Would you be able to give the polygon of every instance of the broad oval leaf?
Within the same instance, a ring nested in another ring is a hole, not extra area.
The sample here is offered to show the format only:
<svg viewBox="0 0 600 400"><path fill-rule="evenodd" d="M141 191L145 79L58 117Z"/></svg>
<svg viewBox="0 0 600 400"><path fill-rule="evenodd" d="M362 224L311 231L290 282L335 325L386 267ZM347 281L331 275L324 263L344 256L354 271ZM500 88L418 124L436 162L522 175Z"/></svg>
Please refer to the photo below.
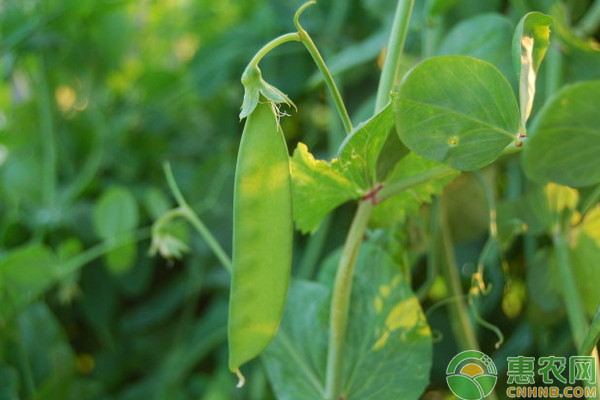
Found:
<svg viewBox="0 0 600 400"><path fill-rule="evenodd" d="M259 103L256 108L248 117L241 140L236 169L234 196L233 225L233 264L231 282L228 328L229 350L229 368L238 374L240 366L260 354L267 346L277 331L283 312L289 281L292 257L292 200L289 158L286 143L275 112L269 103Z"/></svg>
<svg viewBox="0 0 600 400"><path fill-rule="evenodd" d="M432 354L431 333L419 303L400 269L398 269L390 255L374 244L368 242L363 244L358 257L354 278L342 382L342 397L347 400L385 400L392 399L417 400L428 383ZM324 398L325 374L328 334L329 299L340 252L336 252L324 262L319 282L294 281L280 332L263 355L268 375L278 399L311 400Z"/></svg>
<svg viewBox="0 0 600 400"><path fill-rule="evenodd" d="M115 236L132 230L136 228L138 224L139 212L136 200L132 193L126 187L120 186L113 186L104 192L94 206L93 217L94 228L98 236L102 239L109 239Z"/></svg>
<svg viewBox="0 0 600 400"><path fill-rule="evenodd" d="M103 193L95 205L93 212L93 219L95 231L99 237L105 240L113 239L115 236L119 236L124 243L122 246L113 249L104 255L104 261L109 270L116 274L124 273L133 267L137 254L137 246L131 239L132 235L131 231L138 226L139 210L135 197L130 190L122 186L113 186Z"/></svg>
<svg viewBox="0 0 600 400"><path fill-rule="evenodd" d="M530 131L530 135L523 149L522 162L526 174L530 179L543 183L551 181L564 185L575 187L581 187L600 183L600 114L597 109L600 102L600 81L588 81L566 87L559 91L542 109Z"/></svg>
<svg viewBox="0 0 600 400"><path fill-rule="evenodd" d="M550 27L553 21L552 17L539 12L531 12L522 17L515 31L513 38L512 53L513 63L519 82L519 98L521 113L521 122L523 126L529 117L532 108L535 95L535 85L537 73L550 43Z"/></svg>
<svg viewBox="0 0 600 400"><path fill-rule="evenodd" d="M395 106L398 134L407 147L416 153L432 160L445 163L456 169L463 170L472 170L483 167L497 159L508 144L517 137L519 126L519 110L511 88L505 77L492 65L487 62L464 56L441 56L428 59L417 66L408 73L400 87L400 96Z"/></svg>

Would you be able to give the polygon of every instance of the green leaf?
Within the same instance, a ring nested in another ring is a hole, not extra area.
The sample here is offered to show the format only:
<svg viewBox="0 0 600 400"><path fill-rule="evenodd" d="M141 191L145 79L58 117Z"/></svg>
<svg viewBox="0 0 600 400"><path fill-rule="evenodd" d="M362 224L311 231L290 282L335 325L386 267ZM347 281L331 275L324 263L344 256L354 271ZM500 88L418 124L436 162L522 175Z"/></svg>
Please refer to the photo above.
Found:
<svg viewBox="0 0 600 400"><path fill-rule="evenodd" d="M537 305L541 310L549 313L562 309L561 287L555 260L554 254L548 246L539 250L534 256L531 262L527 263L527 267L526 282L529 296Z"/></svg>
<svg viewBox="0 0 600 400"><path fill-rule="evenodd" d="M27 363L33 367L35 372L36 398L44 399L59 398L65 398L66 384L76 372L75 354L68 341L63 327L58 319L44 302L37 302L19 314L17 321L19 344L23 349L23 356L27 358Z"/></svg>
<svg viewBox="0 0 600 400"><path fill-rule="evenodd" d="M19 400L19 376L17 370L9 365L4 364L0 364L0 399L5 400Z"/></svg>
<svg viewBox="0 0 600 400"><path fill-rule="evenodd" d="M453 7L459 0L427 0L425 7L425 13L428 18L433 18L437 16L442 14Z"/></svg>
<svg viewBox="0 0 600 400"><path fill-rule="evenodd" d="M382 150L395 123L393 109L397 96L394 95L386 107L374 116L356 127L346 138L341 147L339 158L339 165L347 178L360 188L366 191L374 186L379 182L378 177L378 162L380 158ZM402 153L402 151L398 151L396 157Z"/></svg>
<svg viewBox="0 0 600 400"><path fill-rule="evenodd" d="M109 271L115 274L123 274L129 271L133 267L137 257L137 245L133 237L126 235L122 237L125 243L118 247L111 250L104 255L104 260Z"/></svg>
<svg viewBox="0 0 600 400"><path fill-rule="evenodd" d="M521 124L524 126L531 112L535 95L535 83L538 70L549 46L550 42L550 27L553 21L552 17L538 12L531 12L522 17L516 29L513 37L512 52L513 63L519 83L519 100L521 112Z"/></svg>
<svg viewBox="0 0 600 400"><path fill-rule="evenodd" d="M342 394L346 400L386 400L390 399L417 400L428 383L432 354L430 330L420 306L401 270L396 267L392 259L381 249L369 243L364 243L359 254L353 286L343 375ZM308 282L300 280L293 282L285 314L280 331L263 356L269 378L278 399L310 400L323 398L328 334L328 304L333 277L340 253L336 253L325 262L320 282Z"/></svg>
<svg viewBox="0 0 600 400"><path fill-rule="evenodd" d="M574 273L586 311L590 317L594 315L600 304L600 290L598 290L598 282L600 282L600 268L598 268L598 258L600 254L600 244L583 231L579 234L572 250L572 261Z"/></svg>
<svg viewBox="0 0 600 400"><path fill-rule="evenodd" d="M371 225L382 226L388 226L394 223L404 221L407 216L416 212L424 203L429 203L434 195L441 194L445 186L461 173L457 170L456 172L442 178L431 180L399 193L375 207L371 220ZM419 156L414 153L408 153L410 154L399 162L386 180L386 183L397 182L428 171L441 165L438 163Z"/></svg>
<svg viewBox="0 0 600 400"><path fill-rule="evenodd" d="M495 66L508 78L510 82L514 82L514 75L512 63L506 56L506 51L511 45L513 34L513 25L509 19L499 14L496 13L492 14L484 14L462 21L450 30L440 46L440 55L462 55L469 56L489 62Z"/></svg>
<svg viewBox="0 0 600 400"><path fill-rule="evenodd" d="M347 177L347 173L341 165L339 159L334 159L329 162L322 160L316 160L305 144L299 142L291 160L291 166L293 186L293 214L297 229L305 233L315 231L324 217L332 210L348 200L360 198L364 193L360 186Z"/></svg>
<svg viewBox="0 0 600 400"><path fill-rule="evenodd" d="M155 187L150 187L145 191L143 201L146 211L151 218L155 220L160 218L164 214L172 207L166 195L159 189Z"/></svg>
<svg viewBox="0 0 600 400"><path fill-rule="evenodd" d="M498 70L489 63L469 57L461 56L441 56L428 59L417 66L406 76L400 87L400 97L395 107L398 134L407 147L416 153L434 161L446 163L453 168L461 170L472 170L483 167L497 159L508 144L515 139L519 128L519 110L510 85Z"/></svg>
<svg viewBox="0 0 600 400"><path fill-rule="evenodd" d="M132 267L137 255L137 247L135 243L128 240L129 233L138 226L139 212L138 206L135 198L131 192L126 188L121 186L113 186L102 194L100 198L96 203L93 212L93 218L94 228L98 236L105 240L113 239L117 236L128 242L121 246L110 251L104 255L104 260L109 270L117 275L128 271Z"/></svg>
<svg viewBox="0 0 600 400"><path fill-rule="evenodd" d="M597 107L600 102L600 81L589 81L579 83L563 88L543 107L534 124L523 150L522 159L523 167L527 176L534 181L545 183L550 181L569 186L576 187L588 186L600 182L600 115Z"/></svg>
<svg viewBox="0 0 600 400"><path fill-rule="evenodd" d="M114 186L105 191L95 205L93 212L93 222L95 231L100 238L105 240L134 229L138 226L139 212L135 197L127 188L120 186Z"/></svg>
<svg viewBox="0 0 600 400"><path fill-rule="evenodd" d="M13 250L0 264L0 317L9 318L13 312L21 309L28 305L52 286L58 278L58 260L49 248L41 245L29 245Z"/></svg>
<svg viewBox="0 0 600 400"><path fill-rule="evenodd" d="M339 157L330 161L315 160L304 144L299 143L292 159L292 165L294 217L297 229L306 232L314 232L324 217L333 209L346 201L359 198L377 185L383 177L387 176L400 158L404 157L409 152L397 138L390 140L390 133L394 126L393 106L397 98L393 95L390 103L376 115L356 127L341 145Z"/></svg>

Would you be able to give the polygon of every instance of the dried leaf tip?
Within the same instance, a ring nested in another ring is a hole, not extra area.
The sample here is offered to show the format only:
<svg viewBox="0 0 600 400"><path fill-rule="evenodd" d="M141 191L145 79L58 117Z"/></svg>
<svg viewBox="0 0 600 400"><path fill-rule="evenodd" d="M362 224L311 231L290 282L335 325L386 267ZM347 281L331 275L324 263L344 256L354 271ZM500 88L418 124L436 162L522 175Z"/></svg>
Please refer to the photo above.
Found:
<svg viewBox="0 0 600 400"><path fill-rule="evenodd" d="M236 386L236 388L242 388L245 384L246 381L245 378L239 369L239 368L234 371L234 372L238 378L238 382Z"/></svg>

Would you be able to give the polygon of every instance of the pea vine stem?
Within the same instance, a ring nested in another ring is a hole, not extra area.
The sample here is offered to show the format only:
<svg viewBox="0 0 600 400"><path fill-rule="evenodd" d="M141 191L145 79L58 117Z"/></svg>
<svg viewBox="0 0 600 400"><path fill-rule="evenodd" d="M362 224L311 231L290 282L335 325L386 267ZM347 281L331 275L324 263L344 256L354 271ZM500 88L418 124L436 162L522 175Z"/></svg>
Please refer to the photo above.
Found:
<svg viewBox="0 0 600 400"><path fill-rule="evenodd" d="M379 200L377 195L384 191L385 187L376 192L373 196L360 201L345 242L335 278L330 309L329 337L326 375L325 400L339 400L342 389L342 377L347 328L352 285L354 270L357 258L373 209ZM396 85L399 78L399 63L413 6L415 0L398 0L397 8L390 35L389 48L380 79L376 100L376 108L375 113L381 110L389 100L390 91ZM340 115L347 115L341 97L325 64L309 36L299 24L299 17L303 10L316 2L312 1L302 6L296 14L294 21L305 45L317 63L331 91L335 92L334 97ZM404 189L399 186L384 193L389 197ZM343 117L345 128L349 132L352 128L349 118Z"/></svg>
<svg viewBox="0 0 600 400"><path fill-rule="evenodd" d="M54 119L52 105L52 95L49 80L45 54L42 54L39 59L39 71L38 84L39 96L38 111L40 123L40 132L43 145L43 161L44 165L43 172L43 182L42 186L44 201L47 206L54 206L56 193L57 177L57 153L55 137Z"/></svg>
<svg viewBox="0 0 600 400"><path fill-rule="evenodd" d="M336 108L344 126L346 133L350 133L353 129L352 123L340 93L336 85L332 75L318 49L309 34L304 30L299 21L300 16L305 9L317 2L313 0L306 3L299 8L294 17L294 23L298 31L300 39L313 59L319 70L323 76L325 82L333 98Z"/></svg>
<svg viewBox="0 0 600 400"><path fill-rule="evenodd" d="M568 237L567 232L562 226L558 225L553 229L552 237L556 258L557 266L563 292L563 296L574 343L577 348L581 347L585 333L588 329L588 324L585 313L585 309L573 274Z"/></svg>
<svg viewBox="0 0 600 400"><path fill-rule="evenodd" d="M232 267L232 262L230 258L210 231L189 205L180 190L176 182L169 163L165 163L163 167L169 187L173 194L179 207L170 211L155 223L154 230L158 226L166 221L178 216L185 218L197 231L209 246L219 261L226 270L231 273Z"/></svg>
<svg viewBox="0 0 600 400"><path fill-rule="evenodd" d="M354 269L358 253L374 206L371 201L361 201L356 212L346 239L341 257L339 262L334 284L330 313L330 329L327 364L327 371L325 393L326 400L338 400L341 390L343 365L350 300Z"/></svg>
<svg viewBox="0 0 600 400"><path fill-rule="evenodd" d="M411 176L383 186L379 192L375 196L375 203L378 204L386 200L403 191L423 183L436 179L438 179L449 176L457 172L448 166L441 166L435 167L422 173Z"/></svg>
<svg viewBox="0 0 600 400"><path fill-rule="evenodd" d="M255 54L251 60L248 65L251 66L257 66L264 56L277 47L282 44L293 41L300 42L301 40L300 34L296 32L284 34L272 40L266 44Z"/></svg>
<svg viewBox="0 0 600 400"><path fill-rule="evenodd" d="M399 0L397 6L387 48L387 52L384 63L379 83L376 99L375 112L379 111L385 107L389 100L390 93L399 80L400 66L400 58L402 54L414 3L414 0Z"/></svg>
<svg viewBox="0 0 600 400"><path fill-rule="evenodd" d="M586 14L577 26L576 31L583 35L591 35L597 30L600 25L600 0L595 0Z"/></svg>
<svg viewBox="0 0 600 400"><path fill-rule="evenodd" d="M600 305L597 310L588 332L584 338L582 343L579 349L579 354L587 356L593 352L596 345L600 339Z"/></svg>

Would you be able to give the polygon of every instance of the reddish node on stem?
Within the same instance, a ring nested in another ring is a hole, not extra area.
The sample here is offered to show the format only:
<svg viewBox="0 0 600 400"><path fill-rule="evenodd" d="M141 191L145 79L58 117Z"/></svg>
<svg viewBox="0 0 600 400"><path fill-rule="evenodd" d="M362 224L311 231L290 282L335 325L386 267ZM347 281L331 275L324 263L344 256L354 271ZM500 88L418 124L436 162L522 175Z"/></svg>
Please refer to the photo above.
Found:
<svg viewBox="0 0 600 400"><path fill-rule="evenodd" d="M373 205L377 205L378 204L377 193L385 186L381 183L380 183L376 186L370 191L362 197L363 202L364 201L370 200Z"/></svg>

